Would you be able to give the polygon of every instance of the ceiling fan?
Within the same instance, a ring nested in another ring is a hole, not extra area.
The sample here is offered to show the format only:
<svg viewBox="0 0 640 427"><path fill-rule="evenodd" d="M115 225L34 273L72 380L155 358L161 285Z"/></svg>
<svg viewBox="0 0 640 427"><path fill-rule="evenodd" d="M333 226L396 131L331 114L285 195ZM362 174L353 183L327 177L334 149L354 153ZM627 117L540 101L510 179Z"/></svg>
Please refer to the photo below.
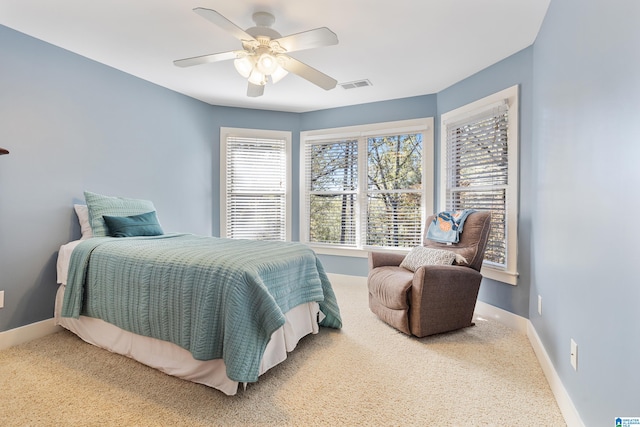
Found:
<svg viewBox="0 0 640 427"><path fill-rule="evenodd" d="M182 59L174 61L175 66L186 67L208 63L234 59L236 70L244 77L248 79L247 96L256 97L263 95L265 86L269 78L275 84L289 72L293 73L326 90L333 89L338 82L329 76L291 57L287 53L324 46L334 45L338 43L337 35L327 28L323 27L283 37L270 26L276 21L272 14L265 12L255 12L252 17L256 26L243 30L216 11L204 8L194 8L194 12L230 33L234 37L241 41L243 50L237 50Z"/></svg>

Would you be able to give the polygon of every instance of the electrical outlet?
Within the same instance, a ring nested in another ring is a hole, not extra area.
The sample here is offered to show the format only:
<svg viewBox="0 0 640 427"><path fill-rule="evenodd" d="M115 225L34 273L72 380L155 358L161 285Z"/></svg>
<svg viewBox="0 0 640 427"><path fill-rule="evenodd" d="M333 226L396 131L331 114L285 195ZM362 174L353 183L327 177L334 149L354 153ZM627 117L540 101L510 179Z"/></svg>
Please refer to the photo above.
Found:
<svg viewBox="0 0 640 427"><path fill-rule="evenodd" d="M578 348L577 344L572 338L571 341L571 364L575 371L577 371Z"/></svg>
<svg viewBox="0 0 640 427"><path fill-rule="evenodd" d="M4 306L4 290L0 291L0 308L3 308Z"/></svg>
<svg viewBox="0 0 640 427"><path fill-rule="evenodd" d="M541 315L542 315L542 299L541 295L538 295L538 314Z"/></svg>

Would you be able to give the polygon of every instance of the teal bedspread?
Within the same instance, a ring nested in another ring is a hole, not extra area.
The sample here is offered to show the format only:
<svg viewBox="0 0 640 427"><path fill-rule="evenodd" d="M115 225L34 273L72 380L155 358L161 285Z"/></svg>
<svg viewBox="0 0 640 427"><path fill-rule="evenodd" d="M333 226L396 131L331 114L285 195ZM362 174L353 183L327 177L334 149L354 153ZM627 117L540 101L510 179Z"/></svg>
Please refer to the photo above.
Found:
<svg viewBox="0 0 640 427"><path fill-rule="evenodd" d="M286 322L283 314L299 304L316 301L326 317L320 325L335 328L341 328L341 317L334 292L320 262L312 250L300 243L239 240L181 234L170 234L162 236L121 238L97 237L81 242L72 253L61 316L78 318L80 314L101 319L134 333L172 342L190 351L197 360L224 359L228 377L239 382L257 382L261 358L272 333Z"/></svg>

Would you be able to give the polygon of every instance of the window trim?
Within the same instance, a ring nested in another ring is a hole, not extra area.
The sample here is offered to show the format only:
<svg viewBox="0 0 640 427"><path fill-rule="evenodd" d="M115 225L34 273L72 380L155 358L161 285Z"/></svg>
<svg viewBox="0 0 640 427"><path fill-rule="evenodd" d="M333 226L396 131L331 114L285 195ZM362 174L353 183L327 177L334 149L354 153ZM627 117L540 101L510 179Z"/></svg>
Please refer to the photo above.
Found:
<svg viewBox="0 0 640 427"><path fill-rule="evenodd" d="M497 103L506 102L509 108L507 139L508 139L508 184L506 190L506 231L507 235L506 242L507 248L506 265L504 269L484 263L481 272L485 277L513 285L517 285L518 274L517 270L518 234L519 174L519 84L508 88L458 108L442 114L440 128L440 166L439 178L440 182L438 203L440 210L444 210L446 203L446 154L447 134L446 127L448 123L455 123L465 119L490 108Z"/></svg>
<svg viewBox="0 0 640 427"><path fill-rule="evenodd" d="M285 201L286 205L285 218L285 241L291 241L292 231L292 136L292 132L288 131L283 131L242 128L220 127L220 235L224 238L228 237L226 233L227 217L226 211L227 203L226 189L227 183L227 168L226 164L227 150L227 138L234 137L276 139L285 139L286 171L286 197Z"/></svg>
<svg viewBox="0 0 640 427"><path fill-rule="evenodd" d="M326 140L352 138L364 138L385 133L398 133L423 132L423 154L422 158L423 176L423 194L422 215L425 220L434 210L435 173L434 162L435 157L434 152L434 117L421 118L333 128L304 131L300 133L300 186L299 191L300 241L310 246L318 253L339 256L366 257L374 247L363 245L358 242L358 247L344 247L336 245L309 242L309 222L306 216L306 171L305 156L307 143ZM376 250L407 253L409 249L375 248ZM366 187L364 191L360 190L359 204L365 203L361 199L366 197ZM425 224L423 219L422 230L423 236ZM361 229L363 224L359 224Z"/></svg>

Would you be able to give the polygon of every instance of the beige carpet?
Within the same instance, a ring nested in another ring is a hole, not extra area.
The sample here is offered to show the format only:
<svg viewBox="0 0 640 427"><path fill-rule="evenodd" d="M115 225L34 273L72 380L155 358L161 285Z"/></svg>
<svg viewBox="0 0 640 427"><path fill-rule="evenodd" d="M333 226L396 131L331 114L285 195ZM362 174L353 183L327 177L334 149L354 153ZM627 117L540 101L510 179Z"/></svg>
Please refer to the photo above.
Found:
<svg viewBox="0 0 640 427"><path fill-rule="evenodd" d="M560 426L565 424L527 338L493 321L477 321L477 326L448 334L422 339L410 338L383 324L368 310L366 289L360 285L334 284L345 326L341 331L322 329L319 335L305 337L285 362L263 375L258 382L230 397L210 388L171 377L126 358L89 345L65 331L0 352L0 426L217 426L271 425L374 426Z"/></svg>

